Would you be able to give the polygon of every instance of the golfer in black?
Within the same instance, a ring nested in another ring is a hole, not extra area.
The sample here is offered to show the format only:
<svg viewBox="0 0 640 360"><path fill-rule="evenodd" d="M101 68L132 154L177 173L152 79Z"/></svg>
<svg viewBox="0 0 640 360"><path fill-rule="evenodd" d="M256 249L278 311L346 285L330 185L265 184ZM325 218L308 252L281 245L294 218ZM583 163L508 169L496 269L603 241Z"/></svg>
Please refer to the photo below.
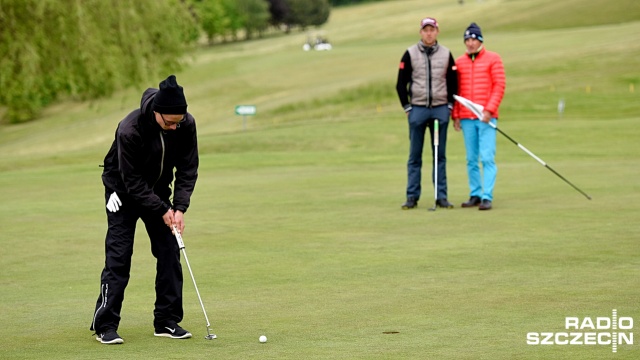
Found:
<svg viewBox="0 0 640 360"><path fill-rule="evenodd" d="M182 87L177 82L175 76L171 76L159 83L159 89L149 88L143 93L140 108L129 113L118 125L113 143L104 160L103 183L105 187L105 197L108 226L105 248L106 258L101 277L100 294L98 298L91 328L97 335L97 340L104 344L121 344L124 340L117 334L125 289L129 281L135 230L138 219L142 219L149 237L153 256L157 259L155 284L154 335L178 339L190 338L191 334L177 324L183 319L182 295L183 278L178 245L172 231L174 224L181 233L184 229L184 214L188 209L197 178L199 162L195 119L187 111L187 104Z"/></svg>

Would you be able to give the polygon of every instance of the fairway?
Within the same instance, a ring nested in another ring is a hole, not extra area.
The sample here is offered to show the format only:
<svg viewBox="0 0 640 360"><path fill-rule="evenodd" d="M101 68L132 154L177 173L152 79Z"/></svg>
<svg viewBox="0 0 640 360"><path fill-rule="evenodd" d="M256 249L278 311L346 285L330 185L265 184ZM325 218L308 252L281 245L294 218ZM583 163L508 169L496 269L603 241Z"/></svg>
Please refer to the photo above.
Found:
<svg viewBox="0 0 640 360"><path fill-rule="evenodd" d="M117 123L138 104L143 88L123 90L109 99L55 104L36 121L0 127L0 342L0 359L600 359L640 359L640 127L640 43L633 39L640 29L640 2L619 0L618 8L602 0L539 0L429 1L407 0L334 8L325 27L255 40L195 49L177 76L198 125L200 160L199 179L186 217L185 246L216 340L206 341L205 319L184 261L184 327L195 335L187 341L153 337L155 263L143 224L139 221L129 286L126 291L119 333L126 343L116 346L100 345L89 330L103 267L106 221L100 163L110 146ZM449 199L456 208L431 211L430 152L424 152L423 197L417 210L403 211L409 141L406 120L395 92L398 61L407 47L418 41L418 22L424 16L435 16L443 29L439 40L458 57L463 51L462 32L472 20L482 26L486 47L502 55L508 80L498 126L593 198L589 200L499 134L497 152L498 175L492 211L460 208L469 197L462 134L449 128L447 151ZM527 345L528 333L632 333L631 344L623 337L613 353L612 337L600 336L594 344L559 344ZM566 329L565 318L612 319L614 310L621 328ZM323 33L333 44L332 51L301 51L308 35ZM256 105L257 113L244 120L233 112L237 105ZM560 99L566 104L563 114L557 112Z"/></svg>

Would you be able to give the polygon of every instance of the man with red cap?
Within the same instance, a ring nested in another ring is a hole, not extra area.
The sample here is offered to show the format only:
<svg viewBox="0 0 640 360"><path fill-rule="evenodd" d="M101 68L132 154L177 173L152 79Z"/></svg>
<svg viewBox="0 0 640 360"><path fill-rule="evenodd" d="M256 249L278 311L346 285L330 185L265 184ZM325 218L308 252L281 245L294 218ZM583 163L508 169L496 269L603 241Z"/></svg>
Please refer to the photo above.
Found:
<svg viewBox="0 0 640 360"><path fill-rule="evenodd" d="M431 146L434 162L437 156L437 179L432 179L437 189L436 201L435 206L446 208L454 208L447 198L446 149L448 127L450 114L454 101L453 95L457 93L457 76L453 57L449 49L438 43L439 25L435 18L428 17L421 20L420 25L420 41L406 50L400 62L397 81L396 90L408 120L410 146L407 167L407 177L406 200L401 209L411 209L416 208L421 195L421 180L422 158L425 133L428 127L431 137L431 145L434 139L434 122L438 122L439 127L438 138L439 142L438 153L434 155L435 147Z"/></svg>

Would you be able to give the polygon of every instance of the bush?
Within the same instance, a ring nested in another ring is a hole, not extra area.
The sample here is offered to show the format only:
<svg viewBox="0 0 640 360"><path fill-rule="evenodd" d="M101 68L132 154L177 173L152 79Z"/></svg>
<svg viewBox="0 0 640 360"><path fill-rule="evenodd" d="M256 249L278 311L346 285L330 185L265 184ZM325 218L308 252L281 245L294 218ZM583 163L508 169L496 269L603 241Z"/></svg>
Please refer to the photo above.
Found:
<svg viewBox="0 0 640 360"><path fill-rule="evenodd" d="M3 25L0 29L0 53L4 54L0 62L0 105L7 107L6 116L10 122L18 122L34 119L43 107L62 97L84 100L109 95L119 88L140 84L160 75L165 76L180 68L179 59L189 43L195 41L198 36L197 25L183 1L173 0L110 0L61 1L51 0L0 0L0 18Z"/></svg>

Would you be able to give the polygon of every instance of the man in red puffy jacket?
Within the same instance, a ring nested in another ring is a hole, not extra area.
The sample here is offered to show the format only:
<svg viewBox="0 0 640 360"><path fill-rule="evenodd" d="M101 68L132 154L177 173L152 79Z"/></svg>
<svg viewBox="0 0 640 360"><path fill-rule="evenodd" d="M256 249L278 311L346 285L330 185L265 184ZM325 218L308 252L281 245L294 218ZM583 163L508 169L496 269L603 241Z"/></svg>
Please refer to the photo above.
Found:
<svg viewBox="0 0 640 360"><path fill-rule="evenodd" d="M454 123L454 129L459 132L462 128L465 144L468 176L470 191L470 197L467 202L462 203L462 207L472 207L479 206L479 210L488 210L492 208L493 194L497 171L497 167L495 163L496 143L496 130L489 125L490 122L497 126L498 114L498 109L503 97L505 89L505 75L503 63L499 55L484 48L482 32L477 24L471 23L464 33L464 40L467 53L457 58L456 63L458 78L458 94L484 107L483 119L479 119L469 110L457 102L454 106L452 116ZM478 164L482 162L482 174Z"/></svg>

